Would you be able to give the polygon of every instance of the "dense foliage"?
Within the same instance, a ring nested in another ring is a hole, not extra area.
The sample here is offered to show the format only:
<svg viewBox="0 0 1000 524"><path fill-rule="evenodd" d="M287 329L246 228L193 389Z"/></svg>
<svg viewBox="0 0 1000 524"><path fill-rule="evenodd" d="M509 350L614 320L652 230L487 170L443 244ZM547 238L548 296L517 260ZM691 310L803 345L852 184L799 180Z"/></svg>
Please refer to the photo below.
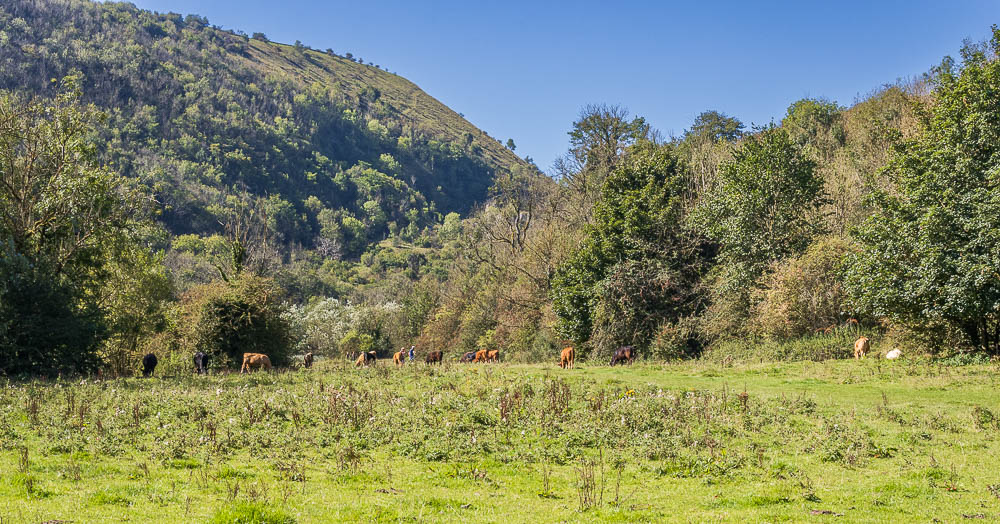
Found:
<svg viewBox="0 0 1000 524"><path fill-rule="evenodd" d="M935 91L926 129L918 138L906 144L885 170L894 182L894 189L875 192L872 196L876 212L857 232L865 248L852 259L847 287L858 307L870 315L891 319L935 339L953 332L962 335L966 344L1000 355L1000 166L1000 30L994 28L993 38L987 47L965 46L961 66L947 58L934 72Z"/></svg>
<svg viewBox="0 0 1000 524"><path fill-rule="evenodd" d="M145 225L141 207L149 200L123 178L95 162L93 134L101 116L93 107L77 105L78 92L70 79L52 104L8 94L0 94L0 292L0 373L5 374L93 370L106 329L138 337L148 324L144 320L127 326L133 303L123 307L118 285L126 289L151 265L148 249L143 246Z"/></svg>
<svg viewBox="0 0 1000 524"><path fill-rule="evenodd" d="M85 100L109 111L108 125L102 133L100 153L119 173L142 180L162 203L160 219L173 234L195 233L206 236L219 232L228 194L235 186L265 200L272 237L287 252L299 246L318 250L326 257L358 257L369 245L397 232L414 240L423 229L440 221L439 213L467 212L473 203L484 198L494 173L521 163L513 154L401 78L339 56L311 50L301 45L286 46L214 28L202 16L152 13L124 3L15 0L0 7L0 88L36 94L52 94L51 79L77 74Z"/></svg>
<svg viewBox="0 0 1000 524"><path fill-rule="evenodd" d="M659 146L645 142L632 147L604 181L600 198L593 210L593 223L589 225L583 243L559 269L553 281L552 296L556 313L560 319L560 331L578 343L585 342L593 336L602 343L602 353L607 354L618 344L624 343L647 347L660 324L674 321L697 310L696 291L699 274L699 245L682 226L683 196L685 169L671 146Z"/></svg>

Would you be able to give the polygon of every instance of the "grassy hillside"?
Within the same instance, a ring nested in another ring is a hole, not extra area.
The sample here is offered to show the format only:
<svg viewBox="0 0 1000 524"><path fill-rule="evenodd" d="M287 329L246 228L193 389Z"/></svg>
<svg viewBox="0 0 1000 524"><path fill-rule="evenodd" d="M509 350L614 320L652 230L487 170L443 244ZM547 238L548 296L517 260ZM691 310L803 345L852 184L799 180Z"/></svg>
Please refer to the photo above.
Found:
<svg viewBox="0 0 1000 524"><path fill-rule="evenodd" d="M340 56L309 49L299 53L295 46L252 39L248 51L247 61L264 72L284 74L296 79L304 86L317 82L325 86L333 87L346 100L357 99L373 87L381 93L380 99L388 103L398 118L424 131L429 135L446 142L460 143L466 140L466 133L473 136L473 144L482 148L481 154L488 164L509 169L524 162L515 154L436 99L405 78L372 66L364 65Z"/></svg>
<svg viewBox="0 0 1000 524"><path fill-rule="evenodd" d="M13 523L58 519L84 523L116 518L147 522L246 522L253 511L269 513L273 522L355 522L421 520L441 522L570 522L811 521L815 522L960 521L964 518L995 519L1000 515L996 471L998 453L994 366L947 367L915 361L838 361L727 366L694 362L612 368L585 364L564 372L553 365L412 365L398 371L383 362L376 369L355 369L344 362L322 361L311 371L192 377L186 361L161 364L162 377L73 384L50 382L14 383L0 390L5 409L0 411L0 516Z"/></svg>
<svg viewBox="0 0 1000 524"><path fill-rule="evenodd" d="M408 81L384 70L300 45L284 45L216 28L201 16L151 13L123 3L13 0L0 6L0 88L34 96L52 97L59 89L79 89L81 98L107 112L109 119L94 141L96 152L115 169L148 185L162 206L155 211L170 233L209 236L223 232L241 208L259 208L270 236L286 258L294 250L317 250L322 258L355 258L386 236L401 234L408 242L437 225L448 212L467 213L475 203L484 200L496 174L523 168L527 164L482 131Z"/></svg>

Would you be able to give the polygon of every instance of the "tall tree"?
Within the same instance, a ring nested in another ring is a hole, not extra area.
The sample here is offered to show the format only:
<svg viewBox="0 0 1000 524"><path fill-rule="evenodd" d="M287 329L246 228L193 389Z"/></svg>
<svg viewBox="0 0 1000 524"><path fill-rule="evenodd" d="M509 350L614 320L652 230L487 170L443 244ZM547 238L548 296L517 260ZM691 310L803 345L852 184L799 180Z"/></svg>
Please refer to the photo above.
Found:
<svg viewBox="0 0 1000 524"><path fill-rule="evenodd" d="M630 118L628 110L620 106L610 106L601 104L585 106L569 134L571 147L568 154L557 161L556 171L580 200L583 216L589 216L589 208L599 197L604 178L613 170L627 147L649 137L651 130L643 117Z"/></svg>
<svg viewBox="0 0 1000 524"><path fill-rule="evenodd" d="M856 232L864 251L851 258L846 281L849 296L860 311L877 318L886 318L926 335L959 333L968 345L993 354L1000 354L1000 205L1000 30L994 25L992 39L987 46L964 46L961 65L947 57L935 70L933 80L936 85L926 129L919 137L905 145L884 171L896 186L873 193L874 214Z"/></svg>
<svg viewBox="0 0 1000 524"><path fill-rule="evenodd" d="M708 236L719 242L721 262L742 274L741 281L755 281L771 262L802 251L814 235L821 231L822 225L816 217L823 200L822 179L815 173L815 162L804 157L783 128L770 127L746 138L720 170L716 186L705 199L695 215L695 220Z"/></svg>
<svg viewBox="0 0 1000 524"><path fill-rule="evenodd" d="M108 312L101 309L109 280L127 286L130 282L117 278L114 266L134 265L130 256L146 251L140 244L150 200L127 181L95 161L92 137L103 117L91 106L78 105L79 92L70 77L53 103L0 93L0 244L4 245L0 258L0 305L0 373L48 372L92 369L97 364L96 351L103 336Z"/></svg>
<svg viewBox="0 0 1000 524"><path fill-rule="evenodd" d="M606 353L617 342L647 346L659 325L689 313L694 309L693 296L698 273L699 246L683 228L683 194L685 170L671 145L657 146L647 141L630 148L602 185L602 197L594 208L594 220L582 245L556 273L551 294L561 333L579 343L589 340L596 333L602 334L599 344Z"/></svg>

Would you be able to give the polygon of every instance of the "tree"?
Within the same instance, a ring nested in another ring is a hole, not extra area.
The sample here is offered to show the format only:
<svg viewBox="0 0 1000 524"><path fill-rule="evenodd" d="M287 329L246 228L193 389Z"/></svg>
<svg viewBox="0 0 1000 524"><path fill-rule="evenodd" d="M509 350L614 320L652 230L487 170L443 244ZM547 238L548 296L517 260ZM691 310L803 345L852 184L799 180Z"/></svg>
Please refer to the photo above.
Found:
<svg viewBox="0 0 1000 524"><path fill-rule="evenodd" d="M691 129L685 132L684 140L690 140L714 142L725 141L734 141L742 137L744 124L737 119L716 111L706 111L699 114L692 125Z"/></svg>
<svg viewBox="0 0 1000 524"><path fill-rule="evenodd" d="M1000 237L1000 111L1000 30L994 25L992 38L987 46L964 46L961 65L947 57L934 71L934 98L924 131L915 139L906 144L883 171L893 182L895 187L876 190L871 199L876 211L856 232L863 251L850 258L845 285L856 309L874 318L885 318L927 336L940 339L950 334L958 334L964 344L991 354L1000 354Z"/></svg>
<svg viewBox="0 0 1000 524"><path fill-rule="evenodd" d="M461 232L462 227L461 222L461 218L459 214L454 212L450 212L445 216L442 224L439 230L439 236L444 240L455 240Z"/></svg>
<svg viewBox="0 0 1000 524"><path fill-rule="evenodd" d="M714 185L721 160L729 155L732 143L742 137L744 125L737 119L716 111L705 111L697 116L691 128L685 132L683 139L679 144L679 150L687 160L692 174L688 177L687 200L693 204Z"/></svg>
<svg viewBox="0 0 1000 524"><path fill-rule="evenodd" d="M782 128L787 130L793 141L818 159L830 162L837 147L843 146L846 139L846 134L841 122L843 108L834 102L823 99L813 99L807 98L795 102L788 108L787 113L781 124Z"/></svg>
<svg viewBox="0 0 1000 524"><path fill-rule="evenodd" d="M565 264L559 267L553 280L551 295L562 335L581 343L594 337L604 353L610 351L614 345L628 343L646 347L655 335L657 327L665 322L673 322L697 309L695 288L701 269L699 244L683 227L683 194L685 171L672 146L657 146L647 141L630 147L616 168L604 181L601 200L594 206L594 223L588 227L584 242Z"/></svg>
<svg viewBox="0 0 1000 524"><path fill-rule="evenodd" d="M743 284L755 281L772 262L802 251L816 234L823 230L817 215L823 202L822 179L816 175L814 162L805 157L791 141L787 132L780 128L770 127L747 137L732 155L732 159L723 165L718 175L717 185L706 197L694 216L694 222L711 238L720 244L720 261L731 270L732 275Z"/></svg>
<svg viewBox="0 0 1000 524"><path fill-rule="evenodd" d="M630 120L628 110L619 106L589 105L583 109L569 134L570 138L570 152L564 157L557 160L555 168L558 175L580 199L580 211L583 216L589 216L590 208L599 196L604 179L614 168L627 147L649 137L650 127L641 116Z"/></svg>
<svg viewBox="0 0 1000 524"><path fill-rule="evenodd" d="M266 274L274 262L277 255L270 240L270 231L267 206L268 201L253 197L244 188L243 192L223 195L213 208L219 219L219 224L224 228L228 250L224 255L216 258L213 263L223 280L228 281L239 277L245 270L258 276Z"/></svg>
<svg viewBox="0 0 1000 524"><path fill-rule="evenodd" d="M703 333L709 338L734 336L747 329L747 321L754 306L755 292L762 284L762 279L772 268L773 263L802 252L814 236L823 231L820 208L825 201L822 193L823 180L815 173L815 163L804 156L782 128L769 127L745 138L720 169L713 187L702 199L691 218L692 225L718 244L718 264L708 276L707 284L711 289L712 303L706 312Z"/></svg>
<svg viewBox="0 0 1000 524"><path fill-rule="evenodd" d="M98 364L97 351L109 328L120 334L114 307L109 307L109 298L134 286L136 280L116 273L116 268L132 266L150 253L143 243L148 219L141 211L150 207L148 198L132 184L96 162L92 137L104 118L93 106L80 106L74 77L66 78L54 100L27 99L14 95L0 93L0 246L0 272L4 283L0 291L0 373L90 371Z"/></svg>
<svg viewBox="0 0 1000 524"><path fill-rule="evenodd" d="M506 143L506 147L512 151L516 151L516 146L512 138L509 138Z"/></svg>

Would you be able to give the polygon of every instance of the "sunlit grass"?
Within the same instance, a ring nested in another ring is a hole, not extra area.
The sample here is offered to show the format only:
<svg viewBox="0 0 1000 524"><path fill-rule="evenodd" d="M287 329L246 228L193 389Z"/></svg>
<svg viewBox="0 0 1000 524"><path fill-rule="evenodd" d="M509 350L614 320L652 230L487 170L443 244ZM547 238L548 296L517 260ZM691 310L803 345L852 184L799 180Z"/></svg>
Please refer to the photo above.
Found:
<svg viewBox="0 0 1000 524"><path fill-rule="evenodd" d="M251 522L435 521L454 522L623 521L853 521L960 520L966 515L1000 518L1000 444L1000 403L996 394L997 365L950 366L920 361L866 361L731 364L706 361L617 367L580 363L576 370L562 370L554 365L456 365L361 369L328 361L307 372L118 380L9 383L0 392L0 514L5 522L73 521L202 522Z"/></svg>

